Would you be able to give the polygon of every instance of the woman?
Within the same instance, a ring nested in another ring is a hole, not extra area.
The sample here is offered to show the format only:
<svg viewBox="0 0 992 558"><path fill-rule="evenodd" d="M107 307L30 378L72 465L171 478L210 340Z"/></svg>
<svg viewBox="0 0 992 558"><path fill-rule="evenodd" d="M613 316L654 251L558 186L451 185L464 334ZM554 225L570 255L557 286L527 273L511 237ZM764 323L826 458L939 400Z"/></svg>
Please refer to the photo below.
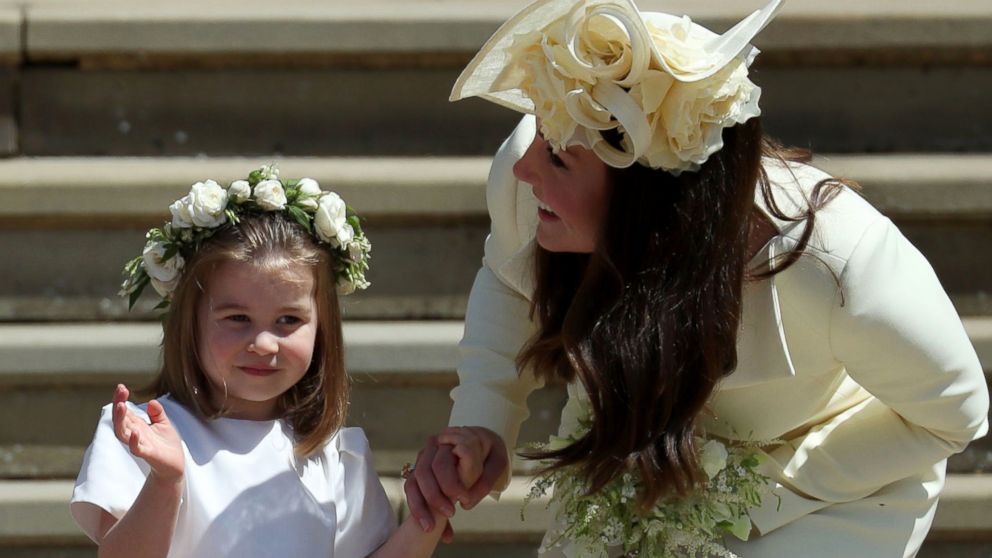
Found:
<svg viewBox="0 0 992 558"><path fill-rule="evenodd" d="M688 494L701 485L695 431L726 439L766 440L768 490L749 514L755 535L747 542L727 541L729 549L744 556L913 556L932 523L947 458L987 431L988 396L981 367L957 316L928 263L890 223L846 185L763 138L757 105L760 90L746 78L755 50L747 44L779 8L775 0L720 37L683 18L640 12L627 0L541 1L534 3L501 27L457 81L451 98L479 96L536 117L526 116L495 157L486 193L493 226L469 302L451 424L484 441L491 452L456 457L484 460L484 478L470 489L459 487L445 433L427 443L405 488L413 515L427 519L430 507L451 516L456 499L469 509L491 490L506 485L508 453L527 414L526 396L546 380L568 381L569 402L563 412L560 436L574 432L580 420L591 420L590 431L576 443L547 455L559 466L576 466L594 490L626 470L637 470L645 483L635 503L646 507L666 496Z"/></svg>

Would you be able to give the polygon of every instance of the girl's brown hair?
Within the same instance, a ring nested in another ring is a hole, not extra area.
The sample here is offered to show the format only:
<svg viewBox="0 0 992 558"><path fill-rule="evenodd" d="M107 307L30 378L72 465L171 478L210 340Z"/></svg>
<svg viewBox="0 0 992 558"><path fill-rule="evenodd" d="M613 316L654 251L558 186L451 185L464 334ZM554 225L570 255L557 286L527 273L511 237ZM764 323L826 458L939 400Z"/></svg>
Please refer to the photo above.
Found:
<svg viewBox="0 0 992 558"><path fill-rule="evenodd" d="M148 391L157 396L168 394L193 412L207 419L223 416L224 409L215 407L209 396L209 384L199 361L197 340L200 333L196 317L198 307L207 287L212 272L225 262L246 262L267 270L278 270L289 262L310 266L314 274L314 293L318 324L313 356L310 365L302 379L279 397L278 408L282 417L291 427L295 437L294 453L301 459L315 454L342 425L345 419L348 397L348 383L344 367L341 321L334 274L329 261L330 255L316 243L309 233L277 211L257 215L244 215L237 225L225 224L193 254L189 256L165 317L162 350L162 368Z"/></svg>
<svg viewBox="0 0 992 558"><path fill-rule="evenodd" d="M696 417L703 411L718 381L737 367L736 341L740 322L744 280L770 276L791 266L803 252L812 233L815 214L839 189L840 181L824 181L815 188L806 214L788 217L774 203L770 182L762 166L762 155L790 161L803 159L804 154L785 150L764 139L759 118L723 131L724 147L697 170L676 176L636 164L626 169L610 169L610 198L595 250L590 254L553 253L537 248L536 287L530 311L539 328L517 357L518 369L530 368L548 380L580 381L589 395L592 418L591 430L574 444L556 451L525 453L526 457L552 460L551 469L577 464L595 492L629 466L638 469L644 484L637 501L644 510L666 494L686 494L706 478L700 471L694 439ZM757 184L773 216L788 221L806 220L804 233L794 250L752 274L747 270L749 234Z"/></svg>

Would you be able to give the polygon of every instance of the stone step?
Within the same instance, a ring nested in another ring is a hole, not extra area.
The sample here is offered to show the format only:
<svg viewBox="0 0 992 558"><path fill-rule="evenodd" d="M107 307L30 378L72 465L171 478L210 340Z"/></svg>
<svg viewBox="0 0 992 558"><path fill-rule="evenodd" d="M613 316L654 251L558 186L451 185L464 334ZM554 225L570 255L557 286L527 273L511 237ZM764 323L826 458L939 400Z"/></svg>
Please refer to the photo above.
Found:
<svg viewBox="0 0 992 558"><path fill-rule="evenodd" d="M201 55L359 53L473 53L503 21L528 4L531 0L506 0L497 3L475 0L368 0L359 4L317 4L303 0L291 0L276 6L260 0L225 0L205 5L194 0L180 0L165 4L128 2L121 0L93 0L83 3L72 0L21 0L25 41L14 41L16 11L11 8L9 40L1 44L9 51L21 49L31 60L67 60L111 54L135 54L147 58L185 53ZM819 49L844 52L853 51L918 48L964 51L992 48L992 8L980 0L918 0L910 4L899 0L837 0L826 4L815 0L792 0L786 4L772 26L757 37L756 44L765 53ZM645 11L657 10L689 14L694 20L718 30L727 28L761 5L760 1L729 3L682 0L642 0L637 4ZM121 18L121 6L128 7L127 18ZM272 37L264 42L254 39L263 35ZM275 26L286 33L270 33Z"/></svg>
<svg viewBox="0 0 992 558"><path fill-rule="evenodd" d="M157 367L160 327L156 324L54 324L50 325L0 325L0 421L0 478L73 478L78 470L84 448L91 440L99 409L108 401L114 385L121 382L137 387L148 383ZM363 427L378 454L380 470L385 474L398 472L403 462L411 461L423 441L446 425L451 403L448 394L456 384L457 344L463 331L461 322L346 322L345 327L346 362L353 381L349 423ZM547 387L530 396L531 417L524 424L519 445L544 440L557 429L558 417L566 396L560 386ZM951 459L951 472L992 471L992 441L985 437ZM992 374L992 317L968 318L964 323L987 373ZM410 420L410 409L417 409L417 420ZM527 463L520 462L521 471L527 470Z"/></svg>
<svg viewBox="0 0 992 558"><path fill-rule="evenodd" d="M477 98L450 104L447 96L461 68L297 68L273 67L253 68L94 69L85 71L59 65L27 66L5 80L0 74L0 94L20 102L7 108L11 121L16 123L6 153L33 156L94 156L297 155L301 156L412 155L491 155L517 120L517 114ZM834 65L766 66L760 61L754 69L754 81L763 88L762 107L765 130L788 144L841 153L877 152L986 152L992 150L992 110L982 93L992 89L992 73L988 66L950 65L838 66Z"/></svg>
<svg viewBox="0 0 992 558"><path fill-rule="evenodd" d="M72 480L44 480L39 481L0 481L0 551L5 556L46 558L58 556L95 557L95 548L74 524L67 508L72 489ZM498 556L509 558L533 556L549 518L545 498L534 501L525 508L525 520L521 520L524 499L529 491L529 478L515 477L499 501L488 499L471 511L459 511L453 520L456 536L455 545L441 547L436 555L441 557L464 556ZM980 475L950 475L934 520L934 524L920 557L948 556L943 550L952 546L960 551L987 552L989 536L992 532L992 478ZM406 511L400 479L385 477L382 481L399 517L406 518ZM958 553L953 556L972 556Z"/></svg>
<svg viewBox="0 0 992 558"><path fill-rule="evenodd" d="M153 319L151 296L140 301L135 313L127 313L124 301L116 297L122 263L139 253L145 230L166 220L168 204L185 193L193 181L211 176L225 183L264 162L279 161L287 176L311 176L339 192L366 217L366 228L375 246L370 277L374 288L344 300L345 315L357 319L462 318L470 286L481 261L483 240L488 230L484 186L490 159L483 157L273 158L18 158L0 161L0 254L4 254L8 269L0 277L0 320L34 320ZM897 221L907 236L928 256L961 314L992 315L992 253L987 248L992 229L992 155L913 154L909 155L824 155L815 162L831 172L860 180L867 198Z"/></svg>
<svg viewBox="0 0 992 558"><path fill-rule="evenodd" d="M459 71L493 30L527 1L381 0L352 4L321 4L297 0L275 6L261 1L200 4L187 0L168 4L31 0L0 12L0 54L6 52L7 67L0 74L0 149L9 154L50 155L341 154L491 154L515 119L509 112L476 100L449 105L448 92ZM983 92L992 88L992 10L984 0L922 1L879 0L830 2L802 0L787 3L782 14L755 42L765 52L755 67L756 81L764 87L763 108L767 129L789 143L835 152L887 151L987 151L992 149L992 119ZM643 2L643 8L687 13L720 31L761 3L653 1Z"/></svg>

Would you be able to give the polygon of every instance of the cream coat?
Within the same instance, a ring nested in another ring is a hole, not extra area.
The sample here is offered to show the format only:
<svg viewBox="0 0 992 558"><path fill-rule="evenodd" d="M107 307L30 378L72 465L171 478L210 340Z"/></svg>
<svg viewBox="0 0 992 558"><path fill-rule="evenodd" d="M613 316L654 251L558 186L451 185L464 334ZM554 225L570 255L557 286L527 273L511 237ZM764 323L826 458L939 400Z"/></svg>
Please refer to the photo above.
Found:
<svg viewBox="0 0 992 558"><path fill-rule="evenodd" d="M913 556L928 531L943 483L946 458L986 433L989 399L982 368L957 315L928 263L891 223L854 192L846 190L817 215L815 231L805 255L795 266L771 279L746 284L737 370L720 384L711 402L716 418L705 420L708 429L726 436L787 441L769 452L768 474L774 481L773 493L750 515L761 536L739 545L727 540L734 552L748 556ZM526 397L540 384L530 374L518 375L513 359L535 328L528 316L537 207L529 186L514 179L511 166L523 154L534 135L534 119L527 116L495 156L486 193L493 226L485 246L485 257L469 299L451 425L483 425L500 434L511 449L516 445L520 425L528 415ZM786 214L797 214L810 187L826 175L813 167L765 162L778 202ZM794 247L805 223L787 223L770 217L780 231L756 257L760 261ZM562 433L575 426L575 404L582 388L572 385L562 419ZM768 213L758 194L755 204Z"/></svg>

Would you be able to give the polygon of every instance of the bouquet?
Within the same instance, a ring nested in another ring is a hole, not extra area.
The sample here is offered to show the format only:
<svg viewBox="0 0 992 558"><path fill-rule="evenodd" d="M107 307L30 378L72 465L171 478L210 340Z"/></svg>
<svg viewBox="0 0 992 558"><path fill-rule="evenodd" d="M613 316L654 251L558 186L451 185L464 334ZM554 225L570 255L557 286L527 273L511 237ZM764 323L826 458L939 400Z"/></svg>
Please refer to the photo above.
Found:
<svg viewBox="0 0 992 558"><path fill-rule="evenodd" d="M763 458L757 442L724 441L698 436L696 440L700 464L707 478L706 484L685 497L672 496L660 499L646 514L637 508L636 497L641 485L638 471L631 469L621 474L597 492L591 494L583 476L573 467L558 469L540 476L534 483L523 506L553 490L549 505L555 512L558 524L548 532L540 549L541 553L560 545L567 555L594 558L606 558L611 549L622 549L623 556L678 557L712 556L735 557L722 543L723 536L730 535L746 541L751 530L748 510L760 504L762 491L768 479L757 470ZM537 449L557 449L578 441L588 428L588 420L580 421L580 430L568 438L552 437L548 444L539 444Z"/></svg>

